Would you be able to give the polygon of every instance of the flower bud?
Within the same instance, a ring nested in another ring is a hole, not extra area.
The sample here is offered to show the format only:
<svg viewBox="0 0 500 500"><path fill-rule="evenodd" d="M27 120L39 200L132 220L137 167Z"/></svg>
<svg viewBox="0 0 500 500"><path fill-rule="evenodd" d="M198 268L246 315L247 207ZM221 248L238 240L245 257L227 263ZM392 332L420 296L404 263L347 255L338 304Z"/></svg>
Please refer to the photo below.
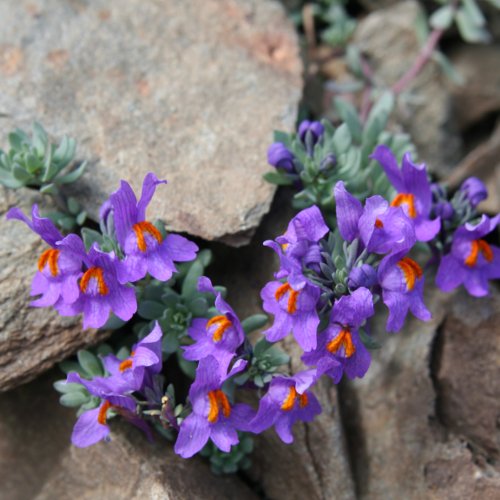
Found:
<svg viewBox="0 0 500 500"><path fill-rule="evenodd" d="M454 213L453 205L449 202L441 201L434 206L434 209L435 215L441 217L441 219L445 220L449 220L453 217Z"/></svg>
<svg viewBox="0 0 500 500"><path fill-rule="evenodd" d="M291 172L295 171L293 162L294 156L282 143L278 142L272 144L268 149L267 155L268 163L276 168L280 168L286 171Z"/></svg>
<svg viewBox="0 0 500 500"><path fill-rule="evenodd" d="M470 205L474 208L482 201L487 198L488 194L486 187L482 181L476 177L470 177L461 184L460 191L464 194Z"/></svg>
<svg viewBox="0 0 500 500"><path fill-rule="evenodd" d="M301 122L299 127L298 132L300 138L303 143L306 143L306 138L309 132L311 139L312 145L316 144L324 132L324 128L322 124L317 121L313 121L305 120Z"/></svg>
<svg viewBox="0 0 500 500"><path fill-rule="evenodd" d="M369 288L377 283L377 274L374 268L368 264L363 264L359 267L356 267L352 269L349 275L348 282L349 289L352 291L357 289L361 287Z"/></svg>

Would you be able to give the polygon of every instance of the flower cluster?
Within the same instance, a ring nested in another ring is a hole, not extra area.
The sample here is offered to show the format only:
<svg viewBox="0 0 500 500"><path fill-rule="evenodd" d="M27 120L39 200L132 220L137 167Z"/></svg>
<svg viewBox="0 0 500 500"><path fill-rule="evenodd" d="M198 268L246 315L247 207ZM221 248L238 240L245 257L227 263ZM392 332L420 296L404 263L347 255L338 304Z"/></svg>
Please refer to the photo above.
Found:
<svg viewBox="0 0 500 500"><path fill-rule="evenodd" d="M31 291L34 307L54 307L63 316L83 315L83 328L105 327L112 313L126 323L138 316L149 321L130 324L139 341L133 344L125 335L119 350L102 352L99 358L85 351L79 354L82 368L71 366L65 381L57 382L64 404L81 407L71 441L81 448L109 438L108 418L118 415L142 430L151 440L153 428L175 442L175 452L185 458L214 449L228 455L252 435L273 427L285 444L293 441L293 423L313 420L322 410L312 388L324 374L337 385L345 374L350 379L364 376L370 366L372 341L369 322L379 301L387 310L386 331L400 332L409 313L425 322L432 316L424 301L424 265L437 267L436 284L446 292L463 284L473 296L487 295L490 280L500 278L500 249L492 244L488 236L500 222L500 217L479 216L477 206L488 194L480 180L470 177L451 198L444 187L430 182L425 165L414 163L409 152L402 155L401 166L391 148L379 144L370 156L385 177L390 195L385 197L373 190L363 197L352 186L356 182L335 171L345 158L342 133L333 133L334 153L330 148L331 129L319 122L302 122L293 142L272 144L267 160L298 187L307 180L319 153L324 164L317 172L329 172L322 182L322 199L335 208L325 216L325 205L308 205L292 218L284 234L263 244L275 251L280 267L261 292L264 310L274 318L254 345L246 334L265 325L267 317L259 314L241 321L226 300L224 289L215 286L203 273L209 261L205 250L197 256L198 246L180 235L166 234L164 226L146 219L146 210L159 184L166 183L150 173L145 177L139 200L125 180L100 208L100 233L86 228L79 234L62 234L50 220L41 216L35 204L30 219L15 207L8 211L7 218L22 220L49 245L40 256ZM302 350L303 371L290 375L277 369L289 360L272 345L292 334ZM183 401L177 404L173 384L165 381L179 370L192 379ZM249 402L242 391L253 391L259 402L253 407ZM419 249L426 244L433 258L426 264Z"/></svg>
<svg viewBox="0 0 500 500"><path fill-rule="evenodd" d="M102 223L114 251L105 251L95 242L87 249L79 234L70 234L64 237L50 219L41 217L37 206L33 205L31 221L17 208L10 209L6 218L22 220L50 246L38 258L38 271L33 278L31 294L38 297L32 304L37 307L54 306L62 316L72 316L83 313L83 328L100 328L106 323L111 312L124 321L130 320L137 310L136 294L132 283L144 278L147 273L161 281L167 281L176 270L174 262L189 261L195 259L198 246L181 236L172 234L166 236L146 218L146 209L151 200L158 185L166 182L158 180L154 174L150 173L144 179L141 196L138 201L130 185L123 180L119 189L110 196L101 209Z"/></svg>

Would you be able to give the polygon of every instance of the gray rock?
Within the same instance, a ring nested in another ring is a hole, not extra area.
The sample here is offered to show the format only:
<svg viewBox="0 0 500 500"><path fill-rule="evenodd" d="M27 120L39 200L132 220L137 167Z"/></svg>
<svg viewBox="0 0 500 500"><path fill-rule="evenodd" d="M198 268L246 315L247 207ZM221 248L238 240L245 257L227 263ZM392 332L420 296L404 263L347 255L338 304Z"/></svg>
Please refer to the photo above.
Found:
<svg viewBox="0 0 500 500"><path fill-rule="evenodd" d="M99 207L123 177L139 189L144 176L149 170L168 180L170 185L162 188L150 212L164 219L171 230L185 232L208 239L223 239L234 244L244 244L269 208L275 189L261 178L267 170L266 151L274 129L292 129L302 86L297 37L281 6L272 0L157 0L148 2L124 1L43 0L35 3L29 0L8 0L0 3L0 17L3 27L0 36L0 110L2 129L26 125L36 118L54 135L70 134L79 140L79 157L90 161L89 169L74 193L95 218Z"/></svg>
<svg viewBox="0 0 500 500"><path fill-rule="evenodd" d="M480 450L496 462L500 457L500 442L498 434L498 427L500 420L500 293L494 289L492 298L473 298L462 292L454 303L452 309L443 326L440 341L441 351L436 377L439 390L438 409L439 415L449 428L464 436L471 445Z"/></svg>
<svg viewBox="0 0 500 500"><path fill-rule="evenodd" d="M5 220L5 211L14 206L18 206L30 215L33 202L40 202L41 196L27 189L11 191L0 186L0 217L2 229L0 238L0 391L9 389L34 378L41 373L78 350L103 340L109 334L92 330L83 331L80 318L61 318L54 309L30 307L30 291L32 278L37 269L37 262L40 255L48 246L22 222Z"/></svg>
<svg viewBox="0 0 500 500"><path fill-rule="evenodd" d="M399 99L396 121L401 124L410 135L417 148L419 159L427 162L430 170L443 175L456 161L459 147L458 136L454 133L450 119L450 99L443 82L444 77L435 63L431 61L407 90L411 90L411 99ZM406 0L373 12L360 21L354 35L354 41L368 58L380 83L390 87L410 68L421 48L416 35L415 24L421 9L416 0Z"/></svg>
<svg viewBox="0 0 500 500"><path fill-rule="evenodd" d="M435 375L442 351L449 348L436 342L436 336L452 304L465 304L452 295L446 296L435 290L430 290L425 299L433 314L433 320L425 324L413 319L400 333L388 337L383 332L383 317L377 318L376 334L379 339L386 338L382 350L373 353L372 366L363 379L348 383L343 394L345 404L350 408L345 419L351 422L350 438L355 466L355 475L360 498L372 499L475 498L494 498L493 492L500 486L500 473L473 457L466 445L441 418L441 414L436 409L436 403L441 397L440 385L436 385ZM472 358L451 359L447 353L446 364L454 365L454 370L474 370L477 362ZM484 398L490 389L475 387L482 395L468 397L469 402L462 402L466 407L474 404L475 398Z"/></svg>

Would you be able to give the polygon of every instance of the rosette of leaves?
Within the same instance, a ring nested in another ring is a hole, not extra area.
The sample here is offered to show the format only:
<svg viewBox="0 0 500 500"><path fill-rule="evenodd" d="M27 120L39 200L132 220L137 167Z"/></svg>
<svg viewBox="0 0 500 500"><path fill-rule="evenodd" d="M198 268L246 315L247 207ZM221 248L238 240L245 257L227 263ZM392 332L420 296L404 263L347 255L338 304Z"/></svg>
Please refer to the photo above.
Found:
<svg viewBox="0 0 500 500"><path fill-rule="evenodd" d="M77 169L64 171L73 161L76 148L76 142L73 138L64 136L59 143L52 143L43 127L35 121L32 126L32 133L31 137L21 129L17 129L8 136L10 148L8 152L0 150L0 183L11 189L15 189L26 186L39 188L43 192L51 192L61 185L71 183L79 179L84 172L86 165L85 161Z"/></svg>
<svg viewBox="0 0 500 500"><path fill-rule="evenodd" d="M255 345L251 352L249 363L249 368L242 374L236 377L234 381L239 385L243 385L248 382L252 382L258 387L262 388L271 381L273 376L277 371L280 366L288 363L290 359L288 355L264 338L261 338Z"/></svg>
<svg viewBox="0 0 500 500"><path fill-rule="evenodd" d="M9 134L8 139L10 148L7 152L0 149L0 183L11 189L17 189L23 187L37 188L43 193L53 197L59 209L45 214L64 230L71 230L76 225L82 225L86 218L86 213L74 198L64 199L60 194L59 190L60 186L77 181L84 173L86 166L85 162L81 163L77 168L71 169L76 149L76 142L73 138L64 136L59 143L52 143L43 127L35 122L32 126L32 132L31 137L21 129L17 129Z"/></svg>
<svg viewBox="0 0 500 500"><path fill-rule="evenodd" d="M323 119L324 133L314 147L312 154L308 154L305 146L296 133L275 132L274 141L283 143L294 155L295 172L291 173L280 169L265 174L265 180L278 185L292 185L299 186L293 200L293 206L299 210L317 204L332 226L335 222L335 203L333 189L338 180L344 181L348 190L361 200L376 193L390 199L395 192L378 163L369 157L377 145L386 143L400 160L405 152L410 151L415 158L415 150L408 135L392 132L386 129L389 117L394 107L394 97L389 91L380 97L371 110L365 123L362 122L354 106L348 102L340 99L335 99L335 107L342 122L338 127Z"/></svg>

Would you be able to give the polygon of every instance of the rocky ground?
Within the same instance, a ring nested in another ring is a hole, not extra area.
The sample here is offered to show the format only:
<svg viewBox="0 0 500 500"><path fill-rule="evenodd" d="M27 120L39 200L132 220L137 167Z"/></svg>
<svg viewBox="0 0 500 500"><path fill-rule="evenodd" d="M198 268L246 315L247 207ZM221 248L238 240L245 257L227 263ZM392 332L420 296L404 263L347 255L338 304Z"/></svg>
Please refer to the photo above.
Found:
<svg viewBox="0 0 500 500"><path fill-rule="evenodd" d="M364 379L333 386L325 381L316 390L325 412L314 423L296 425L294 446L283 445L270 430L257 439L253 468L243 476L215 477L202 459L181 460L168 443L160 440L151 446L135 430L113 425L114 440L81 451L68 444L75 412L59 406L52 382L62 376L54 364L81 348L99 342L107 333L82 332L78 324L46 311L28 308L30 278L39 252L38 240L24 227L3 222L0 237L0 407L0 499L118 498L423 499L495 499L500 497L500 297L497 288L489 299L473 299L461 292L446 297L431 290L427 298L434 319L426 324L411 320L403 332L389 336L383 332L383 314L374 332L384 347L374 353L372 367ZM79 137L78 157L92 162L77 196L91 214L123 176L136 185L150 168L171 182L156 207L172 229L208 239L217 259L208 271L214 281L228 287L232 303L243 316L260 310L259 290L269 278L276 264L271 251L260 244L283 231L291 214L289 192L281 189L273 201L274 189L261 179L266 170L265 151L275 128L291 130L296 118L302 86L298 39L281 6L273 0L154 1L139 9L136 0L114 2L73 0L5 0L0 3L0 19L9 21L0 33L0 122L4 132L38 119L55 135L66 133ZM460 87L447 82L433 63L418 77L413 91L419 98L398 109L398 124L413 135L421 159L427 161L435 174L456 186L466 175L476 175L487 182L491 196L482 208L492 213L500 210L500 84L497 66L499 45L473 46L457 42L452 33L443 46L466 82ZM419 46L412 27L419 8L417 2L379 2L363 1L366 11L353 37L383 80L392 81L402 74ZM322 48L307 52L305 105L329 113L327 80L347 78L342 58L318 58ZM0 187L0 215L13 205L29 206L40 196L27 190L14 193ZM290 354L292 371L301 366L292 341L282 345ZM500 21L494 17L491 27L498 41Z"/></svg>

